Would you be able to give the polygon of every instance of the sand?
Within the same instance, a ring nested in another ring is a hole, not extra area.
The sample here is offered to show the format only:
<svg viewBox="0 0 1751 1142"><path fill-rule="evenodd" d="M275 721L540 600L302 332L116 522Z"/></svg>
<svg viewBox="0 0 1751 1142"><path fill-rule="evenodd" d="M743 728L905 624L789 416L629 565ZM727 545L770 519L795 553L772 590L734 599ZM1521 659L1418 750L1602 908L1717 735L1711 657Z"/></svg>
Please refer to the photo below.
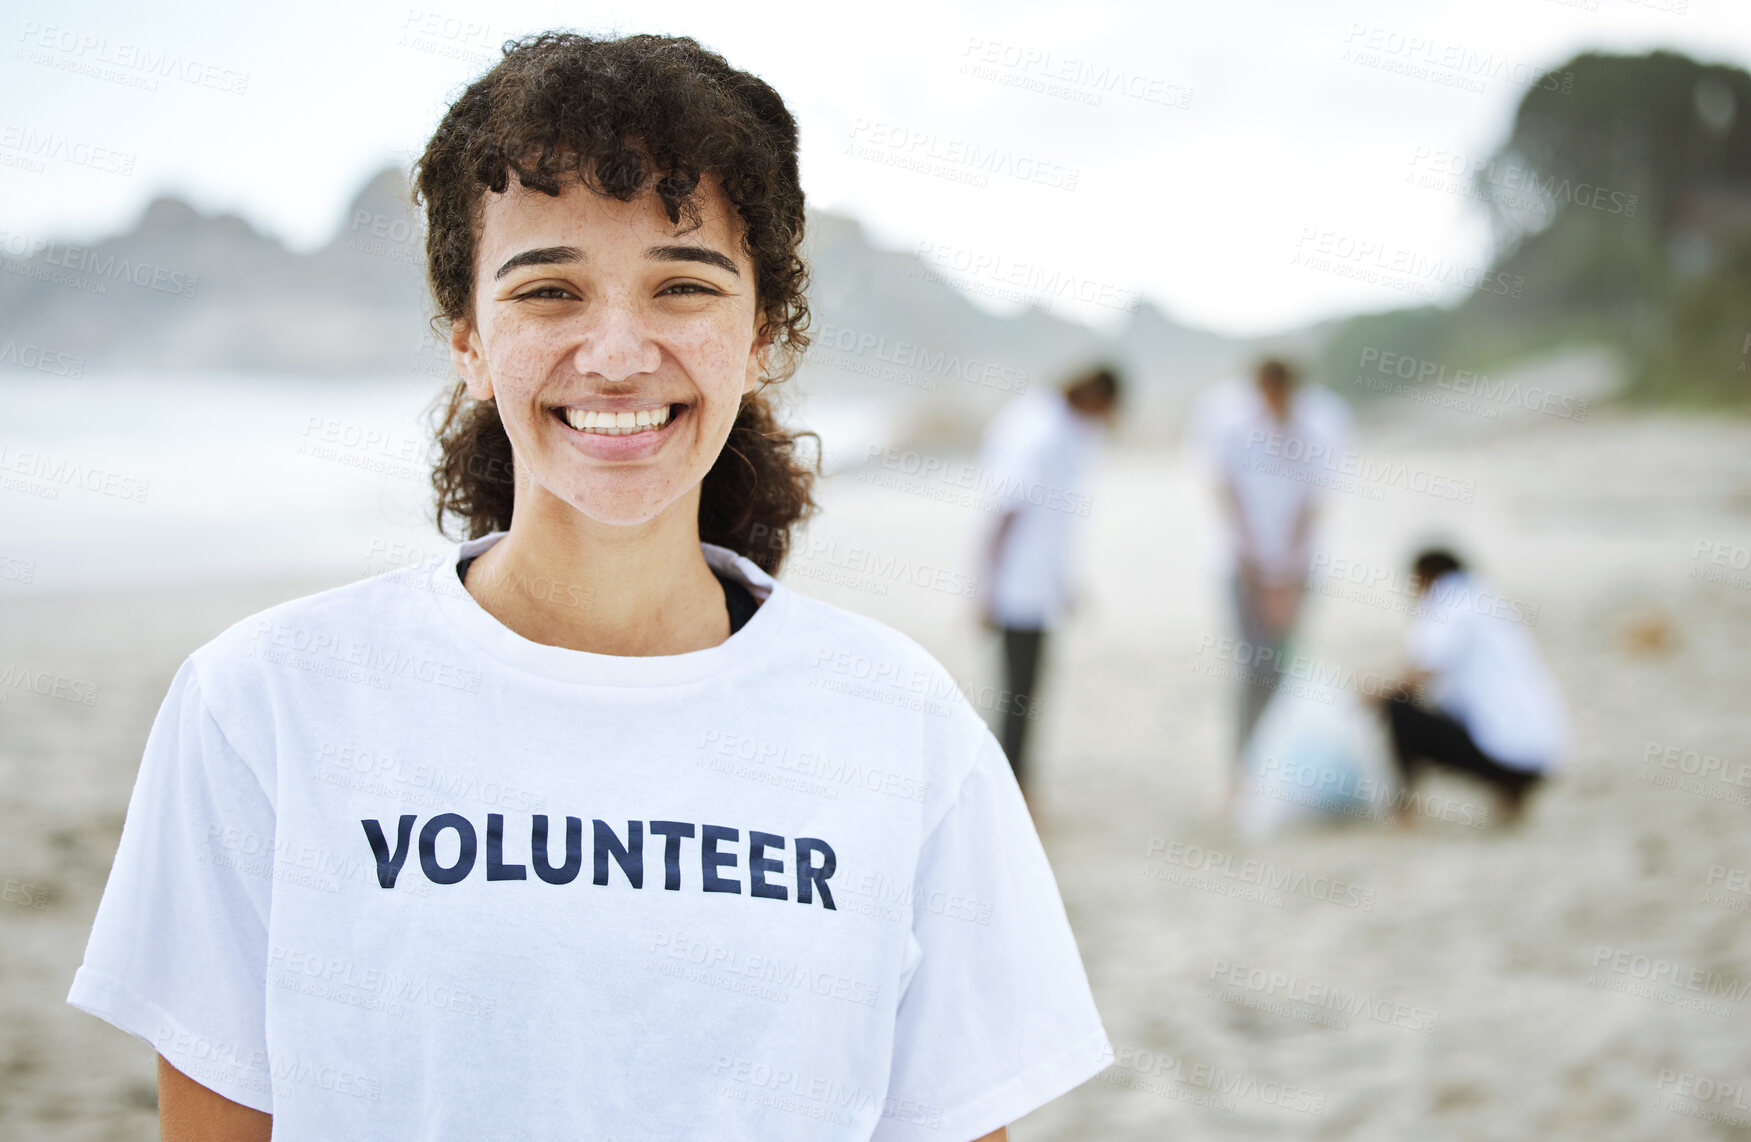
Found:
<svg viewBox="0 0 1751 1142"><path fill-rule="evenodd" d="M1212 643L1228 633L1212 569L1208 489L1177 452L1112 454L1094 491L1086 538L1083 605L1052 643L1038 744L1038 820L1121 1065L1012 1127L1018 1142L1081 1139L1710 1139L1751 1136L1751 1096L1722 1086L1751 1085L1750 786L1735 780L1751 762L1751 574L1730 568L1732 545L1751 546L1751 425L1697 418L1594 413L1586 422L1542 416L1489 420L1463 414L1365 426L1366 449L1474 486L1468 503L1381 484L1330 497L1325 566L1398 569L1408 543L1433 528L1466 542L1510 604L1537 616L1533 631L1571 701L1577 744L1569 766L1516 829L1467 827L1459 810L1405 832L1366 822L1243 842L1219 812L1234 694ZM180 658L238 617L333 580L215 584L141 594L0 596L0 662L64 676L63 698L10 689L0 713L0 1136L56 1140L155 1138L150 1050L62 1002L108 870L146 729ZM892 623L919 638L975 693L995 678L995 648L960 593L985 515L935 498L930 487L886 488L855 468L836 476L789 578L794 586ZM1316 598L1301 649L1319 662L1361 673L1393 664L1403 622L1391 590L1340 587ZM852 547L942 569L923 586L870 572ZM1449 806L1489 811L1488 797L1459 780L1433 784ZM1722 582L1699 577L1714 550L1729 552Z"/></svg>

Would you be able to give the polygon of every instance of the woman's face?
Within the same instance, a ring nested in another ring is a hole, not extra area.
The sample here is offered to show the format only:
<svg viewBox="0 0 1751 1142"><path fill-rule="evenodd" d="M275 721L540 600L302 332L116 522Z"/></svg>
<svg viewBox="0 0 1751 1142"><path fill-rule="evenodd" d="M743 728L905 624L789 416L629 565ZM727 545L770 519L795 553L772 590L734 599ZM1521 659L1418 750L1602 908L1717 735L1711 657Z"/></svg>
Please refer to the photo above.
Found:
<svg viewBox="0 0 1751 1142"><path fill-rule="evenodd" d="M564 504L603 524L634 525L651 520L695 489L722 451L743 394L757 386L768 342L759 335L753 264L740 246L740 220L715 181L700 185L700 226L670 223L657 196L647 192L627 203L601 196L573 179L557 198L513 184L505 193L486 195L476 261L472 318L456 322L451 337L454 360L475 400L495 399L518 467L517 511L542 511Z"/></svg>

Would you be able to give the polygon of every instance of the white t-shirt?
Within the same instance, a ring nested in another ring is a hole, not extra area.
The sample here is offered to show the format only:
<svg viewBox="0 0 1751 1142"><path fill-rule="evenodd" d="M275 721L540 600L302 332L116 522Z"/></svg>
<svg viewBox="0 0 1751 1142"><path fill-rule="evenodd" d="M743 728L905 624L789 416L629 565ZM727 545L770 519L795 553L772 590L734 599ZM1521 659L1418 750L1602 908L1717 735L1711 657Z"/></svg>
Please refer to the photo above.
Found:
<svg viewBox="0 0 1751 1142"><path fill-rule="evenodd" d="M416 1139L973 1139L1096 1075L1112 1058L1050 869L1001 749L942 668L914 642L879 624L793 592L730 551L705 544L706 559L765 602L724 644L675 657L611 657L534 644L496 622L457 582L454 562L495 542L489 535L445 559L285 604L243 621L192 655L177 674L149 738L110 879L68 1001L144 1039L181 1071L229 1099L273 1114L275 1140ZM561 605L591 605L580 585L530 583Z"/></svg>
<svg viewBox="0 0 1751 1142"><path fill-rule="evenodd" d="M1526 627L1513 619L1515 609L1468 572L1449 572L1433 582L1408 633L1407 650L1411 664L1431 674L1431 700L1465 727L1478 748L1507 767L1529 771L1555 769L1567 747L1568 731L1564 702Z"/></svg>
<svg viewBox="0 0 1751 1142"><path fill-rule="evenodd" d="M1012 399L989 423L981 443L979 464L1003 511L1014 515L987 585L987 607L1000 625L1043 630L1060 620L1070 598L1072 554L1079 521L1088 516L1093 506L1086 490L1087 471L1104 434L1094 422L1075 413L1061 393L1054 390Z"/></svg>
<svg viewBox="0 0 1751 1142"><path fill-rule="evenodd" d="M1350 439L1352 419L1343 399L1322 386L1301 383L1292 390L1287 421L1277 420L1254 382L1233 378L1215 386L1200 399L1193 418L1193 440L1221 484L1232 489L1257 561L1265 573L1284 578L1305 577L1310 551L1294 544L1296 520L1317 502L1321 488L1340 467ZM1223 516L1225 533L1220 553L1223 572L1232 574L1238 566L1242 538L1225 508Z"/></svg>

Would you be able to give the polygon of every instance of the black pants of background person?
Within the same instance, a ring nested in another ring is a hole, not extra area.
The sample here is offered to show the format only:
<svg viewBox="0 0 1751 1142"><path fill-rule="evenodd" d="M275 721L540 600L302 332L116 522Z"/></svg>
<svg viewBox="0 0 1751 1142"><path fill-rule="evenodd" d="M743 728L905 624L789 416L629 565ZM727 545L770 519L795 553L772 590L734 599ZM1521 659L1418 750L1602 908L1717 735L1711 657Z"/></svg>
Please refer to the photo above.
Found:
<svg viewBox="0 0 1751 1142"><path fill-rule="evenodd" d="M1027 789L1025 744L1046 633L1045 630L1005 627L1002 632L1005 673L1005 689L1009 691L1009 702L1005 705L998 738L1019 785Z"/></svg>
<svg viewBox="0 0 1751 1142"><path fill-rule="evenodd" d="M1517 816L1529 791L1542 780L1542 774L1505 766L1479 748L1464 725L1445 713L1427 709L1402 696L1387 699L1385 706L1396 761L1407 791L1428 763L1467 773L1487 783L1501 795L1510 818Z"/></svg>

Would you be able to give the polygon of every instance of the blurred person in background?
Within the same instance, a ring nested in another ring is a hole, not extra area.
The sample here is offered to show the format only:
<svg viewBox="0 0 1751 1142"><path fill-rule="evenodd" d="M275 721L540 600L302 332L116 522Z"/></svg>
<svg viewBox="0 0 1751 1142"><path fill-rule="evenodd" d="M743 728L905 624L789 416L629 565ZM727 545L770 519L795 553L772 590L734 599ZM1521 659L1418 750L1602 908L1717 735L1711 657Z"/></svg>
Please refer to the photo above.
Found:
<svg viewBox="0 0 1751 1142"><path fill-rule="evenodd" d="M1026 739L1028 726L1037 713L1035 694L1047 632L1066 614L1072 604L1071 567L1077 521L1091 510L1086 478L1090 463L1115 415L1121 386L1116 370L1103 364L1079 375L1054 392L1030 394L1012 401L989 423L981 442L980 467L1004 506L987 544L981 603L983 622L1002 635L1005 695L998 736L1018 782L1027 791Z"/></svg>
<svg viewBox="0 0 1751 1142"><path fill-rule="evenodd" d="M1458 770L1486 783L1500 796L1505 820L1519 819L1528 795L1558 763L1568 743L1568 726L1564 702L1526 627L1526 610L1490 589L1446 548L1427 548L1415 557L1412 572L1421 604L1408 633L1406 646L1410 669L1403 684L1381 698L1403 787L1399 802L1400 822L1408 821L1409 796L1426 764ZM1433 705L1419 705L1411 695L1421 689Z"/></svg>
<svg viewBox="0 0 1751 1142"><path fill-rule="evenodd" d="M1267 358L1257 364L1251 381L1229 380L1206 392L1194 414L1195 442L1214 471L1224 530L1220 564L1227 579L1241 644L1242 695L1227 800L1232 807L1238 795L1246 744L1275 688L1306 590L1322 487L1339 466L1351 432L1351 416L1343 400L1323 386L1299 383L1295 369L1283 359Z"/></svg>

